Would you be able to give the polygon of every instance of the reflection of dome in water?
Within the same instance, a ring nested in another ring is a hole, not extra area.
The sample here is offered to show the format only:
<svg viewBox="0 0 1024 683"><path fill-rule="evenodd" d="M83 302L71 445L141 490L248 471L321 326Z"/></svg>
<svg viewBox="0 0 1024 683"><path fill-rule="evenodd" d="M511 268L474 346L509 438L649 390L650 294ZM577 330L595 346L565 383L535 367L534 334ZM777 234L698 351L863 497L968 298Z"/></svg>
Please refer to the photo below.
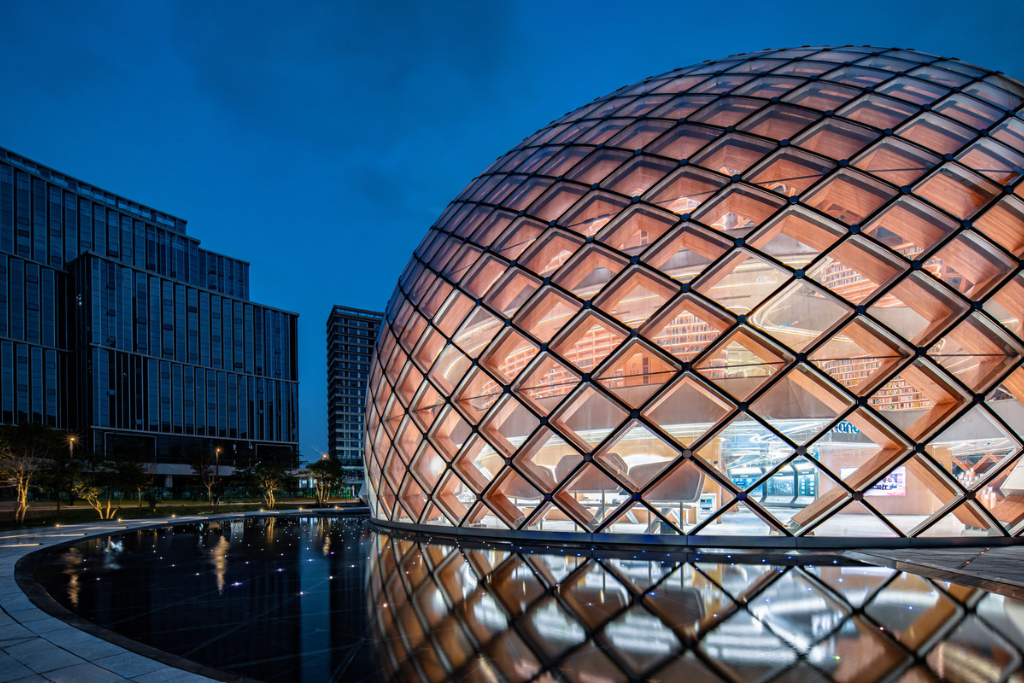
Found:
<svg viewBox="0 0 1024 683"><path fill-rule="evenodd" d="M484 529L715 536L983 536L1015 534L1024 527L1024 468L1016 468L1023 430L1024 278L1018 271L1024 248L1024 85L978 67L915 52L869 48L805 49L750 54L682 69L623 88L557 120L496 161L448 207L414 253L390 302L371 368L365 453L372 510L379 520Z"/></svg>

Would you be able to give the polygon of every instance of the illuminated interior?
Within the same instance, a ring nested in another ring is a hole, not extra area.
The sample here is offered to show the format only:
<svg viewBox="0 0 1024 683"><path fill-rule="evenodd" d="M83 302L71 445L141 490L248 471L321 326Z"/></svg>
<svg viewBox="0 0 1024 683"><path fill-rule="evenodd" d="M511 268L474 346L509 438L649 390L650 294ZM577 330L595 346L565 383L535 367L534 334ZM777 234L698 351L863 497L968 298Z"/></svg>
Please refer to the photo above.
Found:
<svg viewBox="0 0 1024 683"><path fill-rule="evenodd" d="M466 528L643 535L874 537L1008 536L1024 531L1024 468L1019 467L1024 426L1024 274L1024 85L992 71L918 52L863 47L768 51L699 64L629 85L558 119L498 159L449 205L415 251L389 303L371 366L364 454L372 515L388 522Z"/></svg>

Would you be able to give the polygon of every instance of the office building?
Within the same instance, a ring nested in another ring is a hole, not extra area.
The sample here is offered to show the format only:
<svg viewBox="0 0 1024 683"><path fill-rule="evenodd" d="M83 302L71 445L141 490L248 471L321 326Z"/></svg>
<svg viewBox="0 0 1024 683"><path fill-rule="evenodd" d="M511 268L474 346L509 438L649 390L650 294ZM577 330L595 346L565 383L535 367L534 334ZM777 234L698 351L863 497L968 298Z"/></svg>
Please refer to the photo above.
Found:
<svg viewBox="0 0 1024 683"><path fill-rule="evenodd" d="M327 321L328 434L328 454L338 460L346 470L347 478L362 479L362 455L366 393L370 360L383 317L382 313L334 305Z"/></svg>
<svg viewBox="0 0 1024 683"><path fill-rule="evenodd" d="M631 84L559 118L497 160L450 204L416 249L391 300L372 364L365 453L373 514L382 524L496 534L522 533L645 542L655 534L693 543L762 543L766 535L779 544L923 542L953 538L985 543L1024 532L1024 274L1024 85L991 70L909 50L847 47L772 50L698 64Z"/></svg>
<svg viewBox="0 0 1024 683"><path fill-rule="evenodd" d="M125 455L153 465L154 474L187 474L194 452L221 450L221 465L270 457L294 465L298 440L296 315L249 301L249 263L200 248L200 241L186 232L186 221L79 181L0 148L0 415L4 423L40 422L76 434L76 450Z"/></svg>

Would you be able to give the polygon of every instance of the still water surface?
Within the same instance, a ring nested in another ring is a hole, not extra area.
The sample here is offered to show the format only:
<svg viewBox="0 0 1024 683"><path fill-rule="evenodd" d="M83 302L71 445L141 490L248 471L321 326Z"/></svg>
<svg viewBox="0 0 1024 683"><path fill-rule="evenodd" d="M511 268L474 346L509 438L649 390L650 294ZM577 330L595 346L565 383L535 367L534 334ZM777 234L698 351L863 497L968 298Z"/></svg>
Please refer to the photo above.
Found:
<svg viewBox="0 0 1024 683"><path fill-rule="evenodd" d="M677 555L586 552L433 541L372 531L365 517L267 517L160 528L95 539L51 551L37 564L36 577L58 602L84 618L143 643L231 673L271 682L454 681L605 683L636 681L700 683L951 682L1024 681L1024 602L887 569L854 564L831 556L719 553Z"/></svg>

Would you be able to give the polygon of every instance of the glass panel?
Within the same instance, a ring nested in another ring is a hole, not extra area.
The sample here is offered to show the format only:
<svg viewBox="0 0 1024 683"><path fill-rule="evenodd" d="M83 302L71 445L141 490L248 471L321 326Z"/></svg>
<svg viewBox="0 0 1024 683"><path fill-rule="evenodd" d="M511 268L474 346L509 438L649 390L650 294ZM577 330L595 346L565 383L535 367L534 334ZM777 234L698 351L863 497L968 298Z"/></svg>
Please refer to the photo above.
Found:
<svg viewBox="0 0 1024 683"><path fill-rule="evenodd" d="M525 479L513 470L509 469L504 472L499 480L484 496L484 502L511 528L519 528L530 514L543 500L543 496Z"/></svg>
<svg viewBox="0 0 1024 683"><path fill-rule="evenodd" d="M468 316L465 322L455 335L452 340L471 357L476 358L500 330L503 324L500 320L492 315L485 308L479 307Z"/></svg>
<svg viewBox="0 0 1024 683"><path fill-rule="evenodd" d="M932 107L933 111L940 113L976 129L985 129L1003 117L1003 112L980 101L959 93L954 93Z"/></svg>
<svg viewBox="0 0 1024 683"><path fill-rule="evenodd" d="M446 468L446 463L429 443L424 443L419 452L413 460L410 470L417 478L420 484L428 491L432 491L440 479Z"/></svg>
<svg viewBox="0 0 1024 683"><path fill-rule="evenodd" d="M691 114L715 99L712 95L682 95L671 100L652 112L651 116L666 119L680 120Z"/></svg>
<svg viewBox="0 0 1024 683"><path fill-rule="evenodd" d="M506 332L499 336L486 353L481 358L481 364L500 378L511 384L522 370L539 351L537 346L517 332L508 327Z"/></svg>
<svg viewBox="0 0 1024 683"><path fill-rule="evenodd" d="M650 203L678 214L687 214L691 212L708 199L727 183L725 179L696 169L682 168L670 175L652 191L648 195L645 199Z"/></svg>
<svg viewBox="0 0 1024 683"><path fill-rule="evenodd" d="M824 159L789 148L779 151L758 167L745 179L749 182L787 197L797 195L812 185L834 168L835 164Z"/></svg>
<svg viewBox="0 0 1024 683"><path fill-rule="evenodd" d="M796 444L802 445L818 436L819 432L853 405L851 401L822 376L805 364L798 364L772 386L751 405L750 410Z"/></svg>
<svg viewBox="0 0 1024 683"><path fill-rule="evenodd" d="M761 224L784 204L783 200L771 194L743 186L732 186L727 189L693 217L701 222L735 237L744 237Z"/></svg>
<svg viewBox="0 0 1024 683"><path fill-rule="evenodd" d="M545 287L522 309L518 312L514 320L515 325L520 329L530 334L541 342L548 342L580 309L580 305L574 300L551 287Z"/></svg>
<svg viewBox="0 0 1024 683"><path fill-rule="evenodd" d="M474 305L473 300L456 290L445 302L434 317L434 324L443 332L445 336L450 337L466 319Z"/></svg>
<svg viewBox="0 0 1024 683"><path fill-rule="evenodd" d="M567 214L559 220L559 224L576 232L588 237L597 233L629 203L625 199L603 192L592 192L583 199Z"/></svg>
<svg viewBox="0 0 1024 683"><path fill-rule="evenodd" d="M579 369L585 372L597 365L615 349L627 335L616 326L590 310L585 312L562 331L557 339L552 343L551 348Z"/></svg>
<svg viewBox="0 0 1024 683"><path fill-rule="evenodd" d="M708 124L722 127L733 126L750 114L763 106L763 101L736 97L722 97L689 117L689 121Z"/></svg>
<svg viewBox="0 0 1024 683"><path fill-rule="evenodd" d="M581 299L588 300L592 298L629 263L625 259L597 245L587 245L559 270L553 281L561 287L569 291Z"/></svg>
<svg viewBox="0 0 1024 683"><path fill-rule="evenodd" d="M616 355L603 365L603 370L596 378L597 382L624 403L633 408L639 408L666 383L672 378L678 368L675 364L660 355L641 341L634 340L627 343Z"/></svg>
<svg viewBox="0 0 1024 683"><path fill-rule="evenodd" d="M870 93L858 99L844 107L837 112L842 117L881 129L890 129L900 124L919 110L917 107L897 100Z"/></svg>
<svg viewBox="0 0 1024 683"><path fill-rule="evenodd" d="M501 471L504 465L504 460L488 443L479 437L473 437L469 444L453 461L453 469L475 492L481 493ZM465 501L467 506L473 501Z"/></svg>
<svg viewBox="0 0 1024 683"><path fill-rule="evenodd" d="M918 273L912 273L870 307L868 313L916 346L930 343L951 321L967 311L967 304L931 279Z"/></svg>
<svg viewBox="0 0 1024 683"><path fill-rule="evenodd" d="M844 233L842 228L801 207L795 207L786 210L770 222L749 239L749 244L760 252L771 256L794 269L802 268L831 247Z"/></svg>
<svg viewBox="0 0 1024 683"><path fill-rule="evenodd" d="M527 211L530 215L535 216L545 221L553 220L564 213L567 209L577 202L579 198L586 194L588 190L585 186L562 182L554 185L531 205Z"/></svg>
<svg viewBox="0 0 1024 683"><path fill-rule="evenodd" d="M949 93L947 89L931 83L907 77L898 77L877 88L879 93L920 105L929 104Z"/></svg>
<svg viewBox="0 0 1024 683"><path fill-rule="evenodd" d="M544 352L521 377L513 392L522 398L538 412L543 415L549 414L560 402L563 397L568 394L579 384L580 378L577 373L548 354Z"/></svg>
<svg viewBox="0 0 1024 683"><path fill-rule="evenodd" d="M491 247L493 251L499 255L508 259L515 259L527 249L545 229L543 225L534 220L526 218L520 218L509 227Z"/></svg>
<svg viewBox="0 0 1024 683"><path fill-rule="evenodd" d="M1021 358L1021 348L984 316L975 312L948 332L929 350L928 355L973 392L980 393L988 389L994 381Z"/></svg>
<svg viewBox="0 0 1024 683"><path fill-rule="evenodd" d="M1024 203L1012 196L1005 198L993 205L981 216L974 221L974 226L991 239L1018 257L1024 256Z"/></svg>
<svg viewBox="0 0 1024 683"><path fill-rule="evenodd" d="M858 316L811 354L810 359L818 369L824 372L857 395L862 397L875 388L903 361L913 355L912 350L866 318Z"/></svg>
<svg viewBox="0 0 1024 683"><path fill-rule="evenodd" d="M795 144L808 151L813 152L836 159L847 159L851 158L879 137L879 133L867 128L830 117L794 140Z"/></svg>
<svg viewBox="0 0 1024 683"><path fill-rule="evenodd" d="M975 135L971 130L942 117L929 113L924 113L909 122L898 130L897 134L928 149L941 154L952 153L959 149Z"/></svg>
<svg viewBox="0 0 1024 683"><path fill-rule="evenodd" d="M595 300L596 306L629 327L636 328L640 326L655 313L678 291L678 286L673 282L658 278L646 270L638 267L634 267L626 271Z"/></svg>
<svg viewBox="0 0 1024 683"><path fill-rule="evenodd" d="M617 134L632 122L629 118L618 118L616 119L606 119L597 123L573 141L579 144L586 144L595 145L605 143L611 138Z"/></svg>
<svg viewBox="0 0 1024 683"><path fill-rule="evenodd" d="M740 130L776 140L790 139L819 118L820 116L808 110L783 104L774 104L747 119L739 126Z"/></svg>
<svg viewBox="0 0 1024 683"><path fill-rule="evenodd" d="M430 379L445 392L450 392L456 387L470 367L471 361L457 349L449 344L444 349L435 363L429 374Z"/></svg>
<svg viewBox="0 0 1024 683"><path fill-rule="evenodd" d="M617 429L626 419L627 413L604 395L591 386L585 385L571 397L567 401L551 421L563 434L588 452L600 444L609 434Z"/></svg>
<svg viewBox="0 0 1024 683"><path fill-rule="evenodd" d="M484 299L489 306L503 315L511 318L519 309L541 286L541 282L529 274L517 269L512 269L505 273Z"/></svg>
<svg viewBox="0 0 1024 683"><path fill-rule="evenodd" d="M559 267L582 246L583 242L575 235L556 229L550 229L541 238L537 240L520 260L522 265L541 277L549 275Z"/></svg>
<svg viewBox="0 0 1024 683"><path fill-rule="evenodd" d="M679 226L662 239L655 248L649 250L643 258L644 262L663 273L682 283L688 283L702 273L707 266L731 248L731 244L720 236L694 224L685 223Z"/></svg>
<svg viewBox="0 0 1024 683"><path fill-rule="evenodd" d="M613 438L594 458L606 468L627 483L632 490L639 491L658 475L674 460L679 456L679 451L657 436L640 423L635 421L630 423Z"/></svg>
<svg viewBox="0 0 1024 683"><path fill-rule="evenodd" d="M469 293L475 297L483 297L494 283L508 269L508 263L489 254L485 254L475 265L467 275L461 286Z"/></svg>
<svg viewBox="0 0 1024 683"><path fill-rule="evenodd" d="M766 76L754 80L734 91L735 94L762 98L781 97L793 89L805 83L802 79L779 76Z"/></svg>
<svg viewBox="0 0 1024 683"><path fill-rule="evenodd" d="M576 165L566 178L588 185L599 182L633 155L628 152L610 149L598 149L581 162Z"/></svg>
<svg viewBox="0 0 1024 683"><path fill-rule="evenodd" d="M913 192L959 218L969 218L1000 193L997 185L955 164L945 164L934 173L915 187Z"/></svg>
<svg viewBox="0 0 1024 683"><path fill-rule="evenodd" d="M901 198L888 207L863 228L864 232L893 251L911 260L922 256L933 248L958 227L956 222L912 198Z"/></svg>
<svg viewBox="0 0 1024 683"><path fill-rule="evenodd" d="M602 183L602 187L633 197L638 197L663 178L668 172L676 167L675 163L654 157L644 155L640 155L625 163Z"/></svg>
<svg viewBox="0 0 1024 683"><path fill-rule="evenodd" d="M751 330L741 328L726 336L694 366L697 371L728 395L742 401L749 397L775 373L781 370L791 361L791 357L779 346Z"/></svg>
<svg viewBox="0 0 1024 683"><path fill-rule="evenodd" d="M977 300L981 298L1013 271L1016 265L996 247L973 231L967 230L958 235L925 264L924 268L951 287L968 297Z"/></svg>
<svg viewBox="0 0 1024 683"><path fill-rule="evenodd" d="M674 533L678 531L685 533L697 525L701 496L706 486L715 486L702 469L689 460L682 460L676 464L643 494L643 499L651 509L657 511L657 515L646 515L636 520L648 522L642 533L655 534ZM649 482L660 476L668 466L669 460L639 464L633 467L632 475L639 480L645 479Z"/></svg>
<svg viewBox="0 0 1024 683"><path fill-rule="evenodd" d="M669 121L654 119L643 119L632 124L612 139L608 144L611 146L634 150L642 148L674 125Z"/></svg>
<svg viewBox="0 0 1024 683"><path fill-rule="evenodd" d="M560 482L556 477L556 471L566 472L572 470L584 459L575 449L554 432L546 427L542 427L517 454L513 462L522 470L532 483L545 493L552 493Z"/></svg>
<svg viewBox="0 0 1024 683"><path fill-rule="evenodd" d="M631 255L639 254L669 230L679 220L675 215L644 206L633 206L626 210L599 235L598 239L612 248Z"/></svg>
<svg viewBox="0 0 1024 683"><path fill-rule="evenodd" d="M848 225L861 222L888 200L896 195L896 191L879 182L872 179L868 176L850 170L844 169L835 174L809 196L805 200L808 205L819 210Z"/></svg>
<svg viewBox="0 0 1024 683"><path fill-rule="evenodd" d="M658 315L651 319L641 330L643 335L654 342L664 350L685 362L689 362L735 322L731 316L710 307L700 299L686 293Z"/></svg>
<svg viewBox="0 0 1024 683"><path fill-rule="evenodd" d="M686 159L722 133L714 128L687 123L682 123L664 134L646 148L647 152L677 159Z"/></svg>
<svg viewBox="0 0 1024 683"><path fill-rule="evenodd" d="M700 277L694 290L738 314L747 314L770 295L790 277L788 272L744 249L737 249Z"/></svg>
<svg viewBox="0 0 1024 683"><path fill-rule="evenodd" d="M604 519L614 513L624 499L621 486L594 465L587 463L572 476L554 496L554 501L580 524L589 530L597 530Z"/></svg>
<svg viewBox="0 0 1024 683"><path fill-rule="evenodd" d="M689 161L727 176L731 176L741 174L775 148L774 144L756 138L735 134L729 134L714 142Z"/></svg>
<svg viewBox="0 0 1024 683"><path fill-rule="evenodd" d="M643 416L656 425L666 434L687 449L712 429L734 409L733 403L693 375L686 374L678 379L642 412Z"/></svg>
<svg viewBox="0 0 1024 683"><path fill-rule="evenodd" d="M825 82L812 82L786 95L783 100L792 104L808 107L822 111L835 110L851 99L859 95L861 91L857 89ZM781 70L775 73L782 73Z"/></svg>
<svg viewBox="0 0 1024 683"><path fill-rule="evenodd" d="M449 460L453 459L471 434L471 426L455 411L448 407L436 423L433 431L429 435L429 439L437 448L439 452Z"/></svg>
<svg viewBox="0 0 1024 683"><path fill-rule="evenodd" d="M921 441L941 427L948 418L966 402L966 394L952 384L939 369L930 363L922 360L915 360L885 385L874 393L868 403L877 410L884 411L887 418L913 440Z"/></svg>
<svg viewBox="0 0 1024 683"><path fill-rule="evenodd" d="M823 335L830 333L845 319L853 313L853 309L805 280L791 282L749 318L751 325L769 334L795 351L799 352L812 345Z"/></svg>
<svg viewBox="0 0 1024 683"><path fill-rule="evenodd" d="M939 157L928 153L915 146L906 143L894 138L885 138L862 154L854 163L855 167L901 187L909 185L933 168L941 161Z"/></svg>
<svg viewBox="0 0 1024 683"><path fill-rule="evenodd" d="M1010 184L1024 173L1024 155L1018 153L991 139L981 139L973 144L956 158L963 164L995 181L1004 185Z"/></svg>
<svg viewBox="0 0 1024 683"><path fill-rule="evenodd" d="M539 423L537 419L524 405L514 398L509 396L499 402L479 429L488 438L488 442L504 454L511 456L516 450L536 428Z"/></svg>

